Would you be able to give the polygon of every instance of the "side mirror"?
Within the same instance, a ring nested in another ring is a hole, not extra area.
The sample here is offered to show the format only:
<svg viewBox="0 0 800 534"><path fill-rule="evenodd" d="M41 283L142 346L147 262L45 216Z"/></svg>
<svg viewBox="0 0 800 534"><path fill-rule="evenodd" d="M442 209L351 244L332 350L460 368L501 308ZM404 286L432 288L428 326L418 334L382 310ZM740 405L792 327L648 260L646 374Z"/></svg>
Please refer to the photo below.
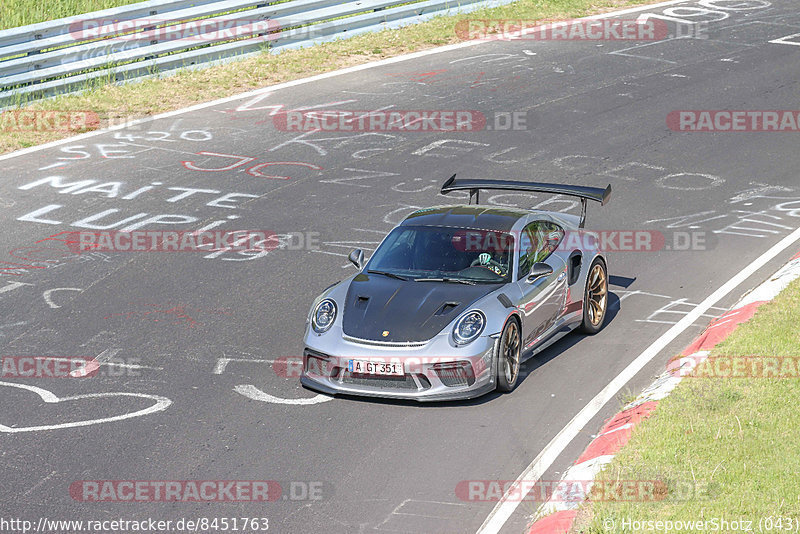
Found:
<svg viewBox="0 0 800 534"><path fill-rule="evenodd" d="M552 267L545 263L541 262L538 262L533 265L529 274L526 279L526 283L532 283L544 276L548 276L553 273Z"/></svg>
<svg viewBox="0 0 800 534"><path fill-rule="evenodd" d="M353 263L359 271L362 269L364 262L364 255L363 250L359 249L355 249L351 251L348 257L349 261Z"/></svg>

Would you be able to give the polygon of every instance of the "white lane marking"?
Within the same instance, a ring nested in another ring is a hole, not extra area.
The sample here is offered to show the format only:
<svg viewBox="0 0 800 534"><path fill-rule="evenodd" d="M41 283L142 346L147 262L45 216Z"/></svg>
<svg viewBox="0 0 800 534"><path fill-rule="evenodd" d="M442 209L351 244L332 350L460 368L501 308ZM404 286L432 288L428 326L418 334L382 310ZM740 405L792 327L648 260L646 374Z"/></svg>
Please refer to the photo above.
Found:
<svg viewBox="0 0 800 534"><path fill-rule="evenodd" d="M117 416L49 425L25 427L10 427L0 424L0 432L15 433L50 430L79 427L123 420L146 415L164 410L172 404L171 400L165 397L141 393L118 392L87 394L63 397L59 397L47 390L33 386L0 381L0 386L5 386L22 389L36 393L46 403L55 403L92 398L127 397L136 397L157 401L147 408Z"/></svg>
<svg viewBox="0 0 800 534"><path fill-rule="evenodd" d="M73 378L79 378L87 376L89 374L98 370L101 364L105 363L119 353L123 349L110 349L105 350L102 352L92 360L85 363L81 368L73 370L68 374Z"/></svg>
<svg viewBox="0 0 800 534"><path fill-rule="evenodd" d="M42 167L38 169L36 169L40 171L47 170L53 168L59 168L67 165L68 163L69 162L65 162L61 161L63 162L58 162Z"/></svg>
<svg viewBox="0 0 800 534"><path fill-rule="evenodd" d="M276 362L273 360L251 359L232 358L224 357L218 358L213 370L213 374L222 374L225 370L229 362L233 361L240 362L259 363L272 364Z"/></svg>
<svg viewBox="0 0 800 534"><path fill-rule="evenodd" d="M346 257L350 256L348 254L331 252L329 251L325 251L313 249L312 248L311 252L321 253L331 255L342 257ZM349 265L353 264L351 264L345 265L345 267Z"/></svg>
<svg viewBox="0 0 800 534"><path fill-rule="evenodd" d="M635 319L634 322L640 322L675 325L678 320L660 320L655 318L663 314L672 314L685 315L689 312L675 308L679 307L688 307L690 311L698 305L690 302L685 298L679 298L672 301L651 313L646 319ZM708 314L706 313L702 314L701 317L714 319L727 312L729 309L713 306L709 310L715 310L715 313Z"/></svg>
<svg viewBox="0 0 800 534"><path fill-rule="evenodd" d="M24 155L69 143L75 143L81 140L161 119L175 116L247 98L251 98L264 93L302 85L364 70L402 62L441 53L493 42L489 41L475 40L430 49L368 63L262 88L172 111L94 131L13 152L5 155L0 155L0 161ZM574 20L593 20L621 15L639 11L677 4L686 2L688 0L668 0L663 2L589 16ZM536 31L536 28L527 28L527 32Z"/></svg>
<svg viewBox="0 0 800 534"><path fill-rule="evenodd" d="M161 367L155 367L143 365L136 364L132 364L116 362L101 362L100 365L109 366L119 367L131 369L157 370L160 371L164 369ZM75 358L67 357L62 357L48 356L46 357L37 357L37 359L47 360L64 361L73 361Z"/></svg>
<svg viewBox="0 0 800 534"><path fill-rule="evenodd" d="M56 471L52 471L51 473L42 479L33 486L23 494L23 496L27 496L44 483L51 478L58 472Z"/></svg>
<svg viewBox="0 0 800 534"><path fill-rule="evenodd" d="M2 333L3 328L4 329L9 328L16 326L21 326L27 324L27 322L25 321L20 321L20 322L3 325L0 325L0 337L5 337L6 334Z"/></svg>
<svg viewBox="0 0 800 534"><path fill-rule="evenodd" d="M385 527L386 524L397 516L419 517L429 519L435 519L452 520L457 519L464 514L463 507L468 506L463 503L454 503L428 500L406 499L394 508L384 520L373 529L377 530L395 532L406 532L405 530L399 531L392 528ZM444 515L433 515L430 513L413 513L405 511L400 511L404 508L412 508L416 504L423 504L422 510L426 512L429 510L424 505L431 504L435 505L436 512ZM446 513L447 507L452 507Z"/></svg>
<svg viewBox="0 0 800 534"><path fill-rule="evenodd" d="M234 388L234 391L251 399L275 404L294 405L311 405L325 402L332 401L333 397L321 394L315 396L310 398L304 398L288 399L276 397L268 394L260 390L253 385L239 385Z"/></svg>
<svg viewBox="0 0 800 534"><path fill-rule="evenodd" d="M56 291L84 291L80 288L55 288L46 291L43 293L43 297L48 306L53 309L57 309L61 307L61 306L54 304L49 295Z"/></svg>
<svg viewBox="0 0 800 534"><path fill-rule="evenodd" d="M791 40L800 37L800 34L794 34L792 35L786 36L776 39L769 41L769 43L776 44L785 44L789 45L800 46L800 42Z"/></svg>
<svg viewBox="0 0 800 534"><path fill-rule="evenodd" d="M19 282L8 282L8 284L0 289L0 293L8 292L17 289L22 286L30 286L34 284Z"/></svg>
<svg viewBox="0 0 800 534"><path fill-rule="evenodd" d="M354 228L352 229L356 231L371 232L376 233L378 234L385 235L385 231L370 229Z"/></svg>
<svg viewBox="0 0 800 534"><path fill-rule="evenodd" d="M520 475L507 491L488 516L477 532L481 534L497 533L524 499L527 493L520 498L509 499L510 494L520 491L521 482L525 481L529 491L532 482L537 481L578 434L597 414L609 400L613 399L621 389L626 384L648 363L682 332L691 326L709 309L779 254L800 240L800 227L769 249L711 294L696 307L655 341L612 380L582 409L573 418L544 448Z"/></svg>
<svg viewBox="0 0 800 534"><path fill-rule="evenodd" d="M677 40L677 38L672 38L655 42L642 44L622 49L609 52L608 55L613 55L636 58L637 59L641 59L657 61L672 64L677 64L677 62L661 58L635 54L624 53L633 50L637 50L657 44L662 44L671 41Z"/></svg>

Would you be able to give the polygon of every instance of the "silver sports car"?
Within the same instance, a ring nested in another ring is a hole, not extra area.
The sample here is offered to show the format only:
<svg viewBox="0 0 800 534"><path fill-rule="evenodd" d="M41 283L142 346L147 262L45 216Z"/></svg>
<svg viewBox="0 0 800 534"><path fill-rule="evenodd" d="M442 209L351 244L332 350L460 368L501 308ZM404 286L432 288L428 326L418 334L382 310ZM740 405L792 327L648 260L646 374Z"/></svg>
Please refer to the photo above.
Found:
<svg viewBox="0 0 800 534"><path fill-rule="evenodd" d="M600 331L606 318L608 286L607 263L591 233L583 231L588 199L606 204L612 189L500 180L456 180L454 174L442 187L443 194L458 190L470 191L470 205L433 207L415 211L386 236L367 263L361 250L355 249L349 258L360 272L326 289L313 303L307 322L301 383L320 392L432 401L471 398L496 389L505 392L513 390L518 381L521 363L576 328L590 335ZM544 192L579 197L582 208L580 216L554 212L478 206L480 189Z"/></svg>

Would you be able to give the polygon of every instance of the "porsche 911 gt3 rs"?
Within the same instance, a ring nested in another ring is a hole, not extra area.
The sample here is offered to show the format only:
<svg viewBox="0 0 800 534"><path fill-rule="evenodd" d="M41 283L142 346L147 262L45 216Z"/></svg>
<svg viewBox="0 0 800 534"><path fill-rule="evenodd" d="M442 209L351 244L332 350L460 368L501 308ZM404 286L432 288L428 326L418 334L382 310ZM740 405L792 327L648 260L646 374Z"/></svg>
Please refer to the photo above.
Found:
<svg viewBox="0 0 800 534"><path fill-rule="evenodd" d="M301 383L308 388L330 394L346 394L431 401L472 398L493 390L512 391L519 381L520 364L576 328L589 335L598 332L605 322L608 304L607 260L584 229L587 200L605 204L610 198L611 186L604 188L497 180L456 180L454 174L442 187L442 194L460 190L470 191L469 205L431 207L413 212L387 235L367 262L358 248L349 255L358 273L326 289L313 303L307 321ZM580 216L556 212L478 206L481 189L545 192L578 197L582 207Z"/></svg>

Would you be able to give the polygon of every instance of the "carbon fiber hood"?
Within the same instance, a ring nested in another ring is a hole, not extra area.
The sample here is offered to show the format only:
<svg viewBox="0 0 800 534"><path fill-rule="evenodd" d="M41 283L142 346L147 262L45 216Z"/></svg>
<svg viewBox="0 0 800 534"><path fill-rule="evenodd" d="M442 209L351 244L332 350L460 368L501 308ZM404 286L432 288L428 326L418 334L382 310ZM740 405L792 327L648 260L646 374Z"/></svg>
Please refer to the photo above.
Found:
<svg viewBox="0 0 800 534"><path fill-rule="evenodd" d="M467 310L472 303L497 289L502 284L483 284L469 285L454 283L401 281L377 274L360 274L351 281L348 289L343 314L343 330L345 335L363 339L386 342L416 342L427 341L435 336L461 313Z"/></svg>

